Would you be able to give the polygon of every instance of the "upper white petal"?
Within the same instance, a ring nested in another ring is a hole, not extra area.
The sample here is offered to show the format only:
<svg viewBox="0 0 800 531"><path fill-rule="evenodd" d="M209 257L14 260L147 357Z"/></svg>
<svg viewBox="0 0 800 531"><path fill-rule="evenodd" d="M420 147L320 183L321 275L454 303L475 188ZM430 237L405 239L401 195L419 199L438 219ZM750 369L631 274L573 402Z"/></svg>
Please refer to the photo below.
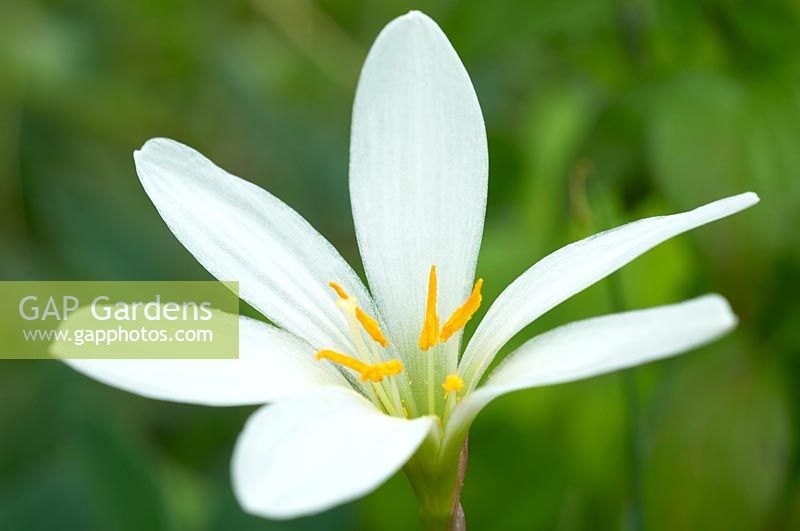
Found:
<svg viewBox="0 0 800 531"><path fill-rule="evenodd" d="M531 339L509 355L480 388L460 401L451 418L451 429L462 429L469 424L483 407L496 397L516 390L578 380L682 353L713 340L732 329L738 322L726 300L718 295L708 295L676 304L609 315L568 324Z"/></svg>
<svg viewBox="0 0 800 531"><path fill-rule="evenodd" d="M260 187L227 173L195 150L169 139L152 139L134 154L138 173L145 190L173 233L209 272L219 279L240 281L240 296L272 321L318 348L333 348L352 351L345 321L335 304L335 297L326 283L337 280L351 295L356 296L366 311L375 313L372 303L361 281L333 247L296 212Z"/></svg>
<svg viewBox="0 0 800 531"><path fill-rule="evenodd" d="M232 469L234 491L244 509L253 514L276 519L290 518L316 513L366 494L379 486L404 465L434 426L434 418L426 417L409 420L388 416L380 412L368 401L352 390L328 389L311 394L304 394L260 409L249 420L237 443L233 458Z"/></svg>
<svg viewBox="0 0 800 531"><path fill-rule="evenodd" d="M487 190L488 155L484 123L478 101L468 75L450 42L435 22L420 12L410 12L387 25L377 38L368 55L360 77L353 112L350 161L350 191L358 241L371 288L392 335L404 353L413 353L422 326L429 268L436 263L439 274L439 311L443 320L464 301L471 287L482 233Z"/></svg>
<svg viewBox="0 0 800 531"><path fill-rule="evenodd" d="M331 385L348 385L340 374L327 365L315 361L312 347L288 333L265 323L242 317L239 326L240 358L233 359L65 359L66 363L86 375L112 386L154 399L218 406L261 404L296 393ZM56 351L55 355L65 357L70 353Z"/></svg>
<svg viewBox="0 0 800 531"><path fill-rule="evenodd" d="M460 365L460 372L471 387L474 387L500 348L521 329L553 307L598 281L662 242L681 233L740 211L758 202L758 196L750 192L716 201L684 213L643 219L592 236L564 247L546 257L531 267L506 288L492 305L470 341Z"/></svg>

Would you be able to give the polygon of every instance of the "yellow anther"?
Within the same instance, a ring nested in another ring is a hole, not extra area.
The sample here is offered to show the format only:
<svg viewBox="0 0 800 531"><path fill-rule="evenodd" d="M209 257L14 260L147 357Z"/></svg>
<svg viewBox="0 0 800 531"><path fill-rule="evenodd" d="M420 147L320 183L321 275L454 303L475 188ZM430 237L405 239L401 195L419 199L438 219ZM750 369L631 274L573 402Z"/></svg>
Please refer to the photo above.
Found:
<svg viewBox="0 0 800 531"><path fill-rule="evenodd" d="M356 312L356 317L364 329L370 337L384 348L387 348L388 342L383 334L376 319L375 319L364 312L358 305L355 310Z"/></svg>
<svg viewBox="0 0 800 531"><path fill-rule="evenodd" d="M381 362L367 366L361 374L361 380L366 381L381 382L385 376L392 376L400 374L403 370L403 366L402 361L395 359L384 362Z"/></svg>
<svg viewBox="0 0 800 531"><path fill-rule="evenodd" d="M403 371L403 364L398 359L391 360L374 364L368 364L347 355L331 350L324 349L318 352L315 357L318 360L327 359L333 362L358 372L362 381L381 382L387 376L391 376L399 374Z"/></svg>
<svg viewBox="0 0 800 531"><path fill-rule="evenodd" d="M345 304L352 304L355 310L355 314L357 319L370 337L385 349L389 343L382 332L376 319L375 319L362 310L356 303L338 283L334 282L329 282L329 286L333 289Z"/></svg>
<svg viewBox="0 0 800 531"><path fill-rule="evenodd" d="M314 358L317 360L327 359L333 362L351 369L361 374L367 366L367 364L361 361L341 353L331 350L324 349L319 351Z"/></svg>
<svg viewBox="0 0 800 531"><path fill-rule="evenodd" d="M439 342L439 319L436 311L437 297L437 281L436 266L432 265L430 270L428 288L425 318L419 340L419 348L426 351Z"/></svg>
<svg viewBox="0 0 800 531"><path fill-rule="evenodd" d="M444 389L445 393L445 398L451 393L456 393L464 388L464 383L461 377L456 374L452 374L447 376L442 384L442 388Z"/></svg>
<svg viewBox="0 0 800 531"><path fill-rule="evenodd" d="M334 282L329 282L328 286L335 290L338 296L342 299L347 299L350 297L349 296L346 292L338 283Z"/></svg>
<svg viewBox="0 0 800 531"><path fill-rule="evenodd" d="M482 300L481 289L483 283L483 279L478 279L475 284L471 293L463 305L454 311L450 318L445 323L442 327L440 335L440 339L442 342L446 341L455 333L464 327L478 309Z"/></svg>

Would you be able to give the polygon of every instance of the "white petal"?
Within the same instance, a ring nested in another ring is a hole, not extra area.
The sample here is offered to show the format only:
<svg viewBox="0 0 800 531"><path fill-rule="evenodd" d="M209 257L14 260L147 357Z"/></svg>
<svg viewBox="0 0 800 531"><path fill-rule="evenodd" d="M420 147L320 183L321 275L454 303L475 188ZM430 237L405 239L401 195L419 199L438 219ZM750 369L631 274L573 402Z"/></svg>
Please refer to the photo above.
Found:
<svg viewBox="0 0 800 531"><path fill-rule="evenodd" d="M357 276L332 246L296 212L261 188L224 171L193 149L171 140L153 138L134 154L138 175L146 191L171 230L181 242L210 273L219 279L240 281L240 296L272 321L318 348L333 348L352 351L345 321L335 304L335 296L326 284L330 281L339 282L350 294L356 296L366 311L374 312L369 296Z"/></svg>
<svg viewBox="0 0 800 531"><path fill-rule="evenodd" d="M292 398L261 409L250 418L237 443L233 458L232 471L234 491L242 507L250 513L274 519L290 518L316 513L362 496L377 488L405 464L434 426L433 418L425 417L408 420L385 415L353 390L328 389Z"/></svg>
<svg viewBox="0 0 800 531"><path fill-rule="evenodd" d="M485 384L461 401L451 417L452 429L462 429L469 424L483 407L496 397L517 390L572 381L638 365L684 352L713 340L733 329L737 321L726 300L718 295L708 295L677 304L609 315L568 324L531 339L516 350L490 375Z"/></svg>
<svg viewBox="0 0 800 531"><path fill-rule="evenodd" d="M504 290L491 307L470 341L461 363L461 372L470 387L474 387L500 348L525 326L555 306L610 274L653 247L674 236L745 209L759 202L755 193L745 193L716 201L684 213L643 219L590 237L564 247L546 257L531 267Z"/></svg>
<svg viewBox="0 0 800 531"><path fill-rule="evenodd" d="M180 402L219 406L261 404L292 394L331 385L348 385L338 373L313 359L314 351L309 345L288 333L265 323L242 317L239 326L240 359L71 359L63 361L77 370L106 384L150 398Z"/></svg>
<svg viewBox="0 0 800 531"><path fill-rule="evenodd" d="M430 266L436 263L439 275L439 311L443 320L464 301L471 288L482 233L487 190L488 155L483 117L472 84L457 54L437 24L421 12L411 12L389 23L372 46L361 74L354 105L351 144L350 189L356 232L370 286L392 335L405 353L413 352L421 329Z"/></svg>

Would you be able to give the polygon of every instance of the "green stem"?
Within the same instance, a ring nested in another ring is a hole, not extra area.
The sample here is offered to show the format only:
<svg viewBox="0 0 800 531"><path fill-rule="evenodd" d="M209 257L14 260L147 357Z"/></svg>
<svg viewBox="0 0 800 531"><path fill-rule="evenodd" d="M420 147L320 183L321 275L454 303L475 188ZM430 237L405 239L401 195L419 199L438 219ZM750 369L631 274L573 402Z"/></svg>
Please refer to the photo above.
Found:
<svg viewBox="0 0 800 531"><path fill-rule="evenodd" d="M637 373L636 368L626 370L622 374L628 422L628 437L631 467L630 477L632 505L631 520L631 531L645 531L645 506L643 488L643 469L642 464L644 456L644 439L640 424L640 410L637 381ZM609 293L612 309L615 313L625 311L626 307L623 291L618 277L613 275L608 280Z"/></svg>
<svg viewBox="0 0 800 531"><path fill-rule="evenodd" d="M640 424L640 410L637 381L637 373L636 368L626 370L622 374L628 422L628 439L631 465L630 478L632 504L631 515L631 531L645 531L644 519L645 515L643 487L643 474L644 440ZM618 277L613 275L607 281L612 309L615 313L625 311L626 307L623 291Z"/></svg>
<svg viewBox="0 0 800 531"><path fill-rule="evenodd" d="M644 469L643 465L645 448L644 437L640 421L640 408L637 383L637 369L628 369L622 373L628 423L628 436L630 461L631 515L631 531L645 531ZM592 210L590 206L586 184L589 168L583 167L578 169L572 179L572 203L579 222L586 226L590 233L594 233ZM606 282L610 304L613 312L618 313L627 310L623 289L618 274L609 276ZM607 204L601 204L598 217L605 227L612 226L612 217ZM605 197L601 189L600 197Z"/></svg>
<svg viewBox="0 0 800 531"><path fill-rule="evenodd" d="M421 526L424 531L463 531L467 528L463 509L460 503L460 496L467 465L467 443L466 438L457 455L440 455L438 444L424 445L406 466L405 471L420 502L420 518Z"/></svg>
<svg viewBox="0 0 800 531"><path fill-rule="evenodd" d="M644 518L645 514L644 510L645 504L643 490L643 463L644 443L639 421L640 411L636 373L636 369L629 369L623 373L627 406L627 412L629 420L629 443L631 459L631 473L632 509L632 530L637 531L644 531L645 527Z"/></svg>

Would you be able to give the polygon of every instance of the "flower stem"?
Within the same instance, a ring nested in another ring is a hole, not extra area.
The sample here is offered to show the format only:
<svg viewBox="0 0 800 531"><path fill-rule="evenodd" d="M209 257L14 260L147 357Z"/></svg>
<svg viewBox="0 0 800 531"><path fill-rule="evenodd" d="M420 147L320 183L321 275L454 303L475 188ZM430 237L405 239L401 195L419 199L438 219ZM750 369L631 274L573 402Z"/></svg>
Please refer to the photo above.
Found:
<svg viewBox="0 0 800 531"><path fill-rule="evenodd" d="M626 401L626 412L628 419L628 435L630 456L631 516L631 531L645 531L644 514L643 474L644 442L640 422L640 410L636 374L636 368L631 368L622 373L623 382ZM618 277L612 275L608 280L609 296L613 312L625 311L626 307L624 294Z"/></svg>
<svg viewBox="0 0 800 531"><path fill-rule="evenodd" d="M641 426L640 409L636 375L636 369L628 369L622 373L624 394L626 399L626 413L628 420L628 432L630 465L631 513L630 530L635 531L645 531L644 469L643 465L645 450L644 434ZM587 178L591 171L591 166L583 160L576 169L571 179L571 203L578 222L590 233L596 232L592 210L587 189ZM625 298L619 274L609 276L606 282L610 304L613 312L618 313L626 310ZM614 226L607 202L601 200L597 216L605 227ZM598 195L602 198L606 196L601 189Z"/></svg>
<svg viewBox="0 0 800 531"><path fill-rule="evenodd" d="M629 369L623 373L624 384L627 401L627 412L629 420L629 440L631 456L631 482L632 500L631 529L635 531L645 531L644 516L643 473L642 464L643 460L644 444L640 424L638 389L636 378L636 369Z"/></svg>
<svg viewBox="0 0 800 531"><path fill-rule="evenodd" d="M464 511L460 502L461 492L464 483L468 458L468 438L465 439L460 452L459 457L454 494L452 514L450 524L449 531L466 531L466 520Z"/></svg>
<svg viewBox="0 0 800 531"><path fill-rule="evenodd" d="M421 526L424 531L466 531L466 522L464 512L460 502L460 496L467 465L467 440L465 439L458 455L440 456L436 447L423 448L407 465L405 470L420 502L420 514Z"/></svg>

